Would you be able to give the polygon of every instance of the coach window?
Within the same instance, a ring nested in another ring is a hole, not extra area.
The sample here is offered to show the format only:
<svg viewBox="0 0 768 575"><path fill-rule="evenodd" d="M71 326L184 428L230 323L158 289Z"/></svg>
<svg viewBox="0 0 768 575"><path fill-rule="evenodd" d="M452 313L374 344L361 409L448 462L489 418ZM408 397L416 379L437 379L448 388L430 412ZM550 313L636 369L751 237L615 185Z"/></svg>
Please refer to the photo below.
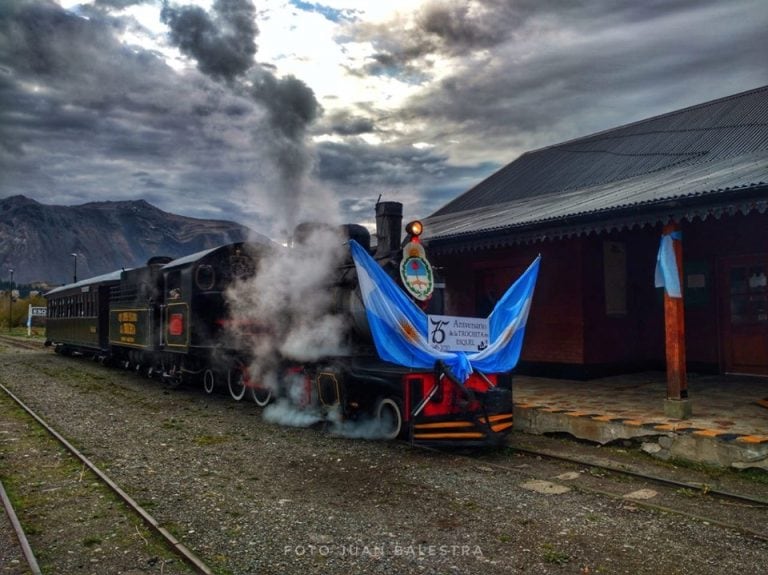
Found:
<svg viewBox="0 0 768 575"><path fill-rule="evenodd" d="M209 265L201 265L197 268L195 276L197 287L204 291L212 289L215 284L215 273L213 267Z"/></svg>

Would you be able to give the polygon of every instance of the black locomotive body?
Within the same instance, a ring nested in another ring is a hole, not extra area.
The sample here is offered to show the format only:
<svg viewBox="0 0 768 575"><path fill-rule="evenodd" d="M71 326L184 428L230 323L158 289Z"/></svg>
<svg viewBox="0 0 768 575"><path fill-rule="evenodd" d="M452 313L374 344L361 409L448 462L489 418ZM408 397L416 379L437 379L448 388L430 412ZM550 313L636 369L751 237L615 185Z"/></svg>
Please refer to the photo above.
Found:
<svg viewBox="0 0 768 575"><path fill-rule="evenodd" d="M369 423L370 436L390 438L407 436L421 443L481 444L500 443L512 426L511 379L508 374L472 374L465 383L456 382L439 363L430 371L412 370L380 360L373 347L351 257L341 264L329 289L334 295L335 311L342 314L347 326L345 352L305 363L276 358L277 377L267 382L251 376L250 366L257 356L247 334L258 336L271 328L252 318L243 326L226 293L240 282L246 282L258 272L261 259L268 253L289 249L270 242L229 244L173 260L160 257L151 259L144 267L116 272L49 291L47 340L60 354L88 354L175 385L192 382L201 383L208 393L225 386L236 401L248 396L261 406L290 398L292 405L332 420L343 429L360 429ZM372 254L384 269L397 270L401 254L402 205L391 202L377 204L377 248ZM343 226L343 233L370 250L368 232L361 226Z"/></svg>

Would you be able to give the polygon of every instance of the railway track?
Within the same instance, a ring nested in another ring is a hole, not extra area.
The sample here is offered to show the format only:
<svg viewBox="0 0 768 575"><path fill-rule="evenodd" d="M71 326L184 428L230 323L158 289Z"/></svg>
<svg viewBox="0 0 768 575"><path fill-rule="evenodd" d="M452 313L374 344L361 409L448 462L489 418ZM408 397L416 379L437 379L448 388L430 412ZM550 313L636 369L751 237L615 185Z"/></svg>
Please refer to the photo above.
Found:
<svg viewBox="0 0 768 575"><path fill-rule="evenodd" d="M44 430L85 467L97 477L99 482L110 490L134 513L143 521L146 526L156 533L169 549L197 573L204 575L213 575L214 571L204 562L185 546L106 474L60 434L8 389L0 383L0 389L20 408L34 420L40 428ZM34 573L40 573L37 562L18 521L14 521L12 511L8 513L30 569ZM6 504L7 497L2 497L7 511L10 501Z"/></svg>
<svg viewBox="0 0 768 575"><path fill-rule="evenodd" d="M614 462L599 462L585 458L539 449L512 445L507 451L476 454L462 454L451 451L449 455L463 460L470 466L502 470L527 480L541 482L615 500L618 508L627 509L642 508L720 527L763 541L768 541L768 532L765 528L768 511L768 499L714 486L704 481L687 481L663 476L664 468L654 468L654 473L645 472ZM39 350L42 344L0 336L0 341ZM157 522L136 510L138 515L154 529ZM176 540L171 539L167 542L173 549L178 549ZM446 450L431 450L446 455ZM197 570L202 573L211 571Z"/></svg>
<svg viewBox="0 0 768 575"><path fill-rule="evenodd" d="M540 487L543 493L557 493L569 489L613 499L627 509L642 508L683 517L690 520L718 526L763 541L768 541L768 532L765 528L768 511L768 499L716 488L702 482L689 482L626 468L619 465L559 454L546 450L510 446L505 454L451 454L473 464L508 472L532 480L531 486ZM446 454L445 450L415 446L413 447ZM563 472L563 465L567 465L572 470ZM515 462L510 463L510 452Z"/></svg>
<svg viewBox="0 0 768 575"><path fill-rule="evenodd" d="M43 342L39 340L27 340L17 337L11 336L4 334L0 334L0 343L4 343L14 347L32 350L42 350L44 346Z"/></svg>
<svg viewBox="0 0 768 575"><path fill-rule="evenodd" d="M16 541L18 544L20 555L26 563L29 570L33 575L41 575L41 571L39 565L26 536L24 529L19 521L12 503L7 495L2 482L0 482L0 500L2 500L3 507L9 523L14 533ZM9 550L10 554L14 552Z"/></svg>
<svg viewBox="0 0 768 575"><path fill-rule="evenodd" d="M744 504L765 507L768 511L768 499L716 488L705 482L689 482L662 476L657 474L651 474L628 468L624 466L596 462L581 458L563 455L549 451L518 447L514 447L515 452L537 457L543 457L593 469L598 469L606 472L620 474L672 488L689 490L702 493L712 497Z"/></svg>

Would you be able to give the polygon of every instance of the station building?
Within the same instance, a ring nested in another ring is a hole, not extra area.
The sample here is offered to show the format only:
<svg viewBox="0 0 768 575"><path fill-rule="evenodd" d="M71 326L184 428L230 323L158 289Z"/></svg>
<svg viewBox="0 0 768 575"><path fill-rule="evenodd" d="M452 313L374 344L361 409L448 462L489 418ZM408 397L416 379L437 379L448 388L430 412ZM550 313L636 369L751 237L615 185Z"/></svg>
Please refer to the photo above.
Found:
<svg viewBox="0 0 768 575"><path fill-rule="evenodd" d="M425 235L432 261L446 273L448 311L456 315L484 316L509 285L539 253L543 255L518 373L586 380L612 374L665 369L666 360L664 294L653 280L662 229L667 225L682 232L685 358L688 370L706 373L768 374L768 100L766 86L523 154L517 159L425 219Z"/></svg>

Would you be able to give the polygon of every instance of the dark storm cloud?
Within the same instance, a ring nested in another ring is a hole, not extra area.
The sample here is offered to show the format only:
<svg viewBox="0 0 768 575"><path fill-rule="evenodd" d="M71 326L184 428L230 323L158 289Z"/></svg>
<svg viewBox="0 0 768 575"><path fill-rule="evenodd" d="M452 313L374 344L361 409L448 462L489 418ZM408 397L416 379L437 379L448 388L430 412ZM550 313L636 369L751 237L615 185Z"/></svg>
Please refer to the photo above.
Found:
<svg viewBox="0 0 768 575"><path fill-rule="evenodd" d="M376 99L334 109L325 116L312 90L297 77L279 77L276 66L255 60L258 35L253 4L245 0L219 0L208 10L165 3L170 38L198 69L172 70L159 54L120 39L150 34L123 9L157 0L102 0L67 11L51 0L0 0L0 197L19 194L57 203L145 198L162 208L192 216L237 219L268 232L279 206L291 216L301 190L332 189L350 221L369 218L377 196L404 202L410 215L425 216L523 152L768 83L767 45L768 11L763 0L617 1L464 0L433 2L393 22L372 26L313 2L294 2L291 11L315 11L340 24L338 42L356 42L349 55L373 45L373 54L351 74L385 76L386 89L405 82L412 94L401 107ZM325 100L329 109L347 94ZM315 150L308 140L311 135L322 137Z"/></svg>
<svg viewBox="0 0 768 575"><path fill-rule="evenodd" d="M204 217L220 217L232 202L224 203L224 191L244 202L243 191L259 173L253 166L252 126L258 125L264 113L251 101L196 73L177 74L152 52L123 45L116 36L128 23L92 9L87 18L65 11L52 2L39 1L0 3L0 97L0 195L24 194L45 202L72 204L101 199L135 199L152 190L159 207ZM234 213L247 214L248 208L242 205ZM143 171L144 178L131 175Z"/></svg>
<svg viewBox="0 0 768 575"><path fill-rule="evenodd" d="M349 28L355 38L369 40L379 51L365 70L385 72L409 84L414 66L430 77L437 73L433 63L438 56L452 61L452 72L439 82L429 81L393 117L399 125L419 125L421 130L406 137L438 145L454 164L488 161L509 162L522 152L666 112L768 83L765 55L768 51L768 9L760 0L651 2L541 2L527 1L477 0L470 2L438 2L425 7L406 27L400 21L372 27L363 23ZM391 133L394 123L378 116L377 130Z"/></svg>
<svg viewBox="0 0 768 575"><path fill-rule="evenodd" d="M200 72L171 70L158 54L121 42L120 34L140 26L130 18L113 16L110 7L123 8L130 2L102 2L70 12L47 0L24 0L13 4L0 3L0 196L21 192L40 200L74 204L100 197L111 199L155 198L159 207L201 217L252 219L260 223L276 218L276 205L296 201L313 160L306 143L306 127L321 111L312 91L295 77L277 78L268 68L254 63L256 28L252 3L244 0L218 0L209 14L187 7L175 8L165 5L165 16L172 29L171 36L197 64ZM252 195L271 190L271 201L255 201ZM270 210L271 217L258 217L255 210Z"/></svg>
<svg viewBox="0 0 768 575"><path fill-rule="evenodd" d="M373 119L354 114L352 112L344 111L334 113L325 117L323 122L317 127L317 131L321 133L332 134L343 136L357 136L375 132L375 123Z"/></svg>
<svg viewBox="0 0 768 575"><path fill-rule="evenodd" d="M380 193L385 199L403 202L413 217L423 217L435 205L444 203L444 197L454 197L472 185L485 174L500 166L496 164L484 163L468 166L451 166L446 157L431 150L420 150L408 145L373 146L360 140L351 140L344 143L323 143L318 146L317 176L322 180L333 182L334 188L341 202L342 210L350 221L370 220L373 214L372 207Z"/></svg>
<svg viewBox="0 0 768 575"><path fill-rule="evenodd" d="M631 24L666 17L700 7L702 3L696 0L651 0L644 2L633 0L604 1L588 0L515 0L437 0L424 5L407 23L406 16L398 16L397 20L373 25L365 22L351 24L348 31L357 38L371 41L377 49L367 70L391 72L395 67L407 71L432 67L432 57L440 55L457 56L469 55L473 52L492 49L511 41L525 41L533 34L551 37L551 33L559 29L565 32L582 27L587 34L610 26ZM553 42L558 42L556 33ZM526 46L520 45L521 52Z"/></svg>
<svg viewBox="0 0 768 575"><path fill-rule="evenodd" d="M418 71L432 66L430 56L441 54L457 55L476 50L491 48L501 43L514 33L519 26L529 8L504 0L476 0L471 2L433 2L420 9L411 26L401 22L372 25L367 23L352 24L351 28L356 37L372 41L377 50L364 71L373 74L393 74L398 71L412 76Z"/></svg>
<svg viewBox="0 0 768 575"><path fill-rule="evenodd" d="M253 58L256 52L255 38L258 32L255 22L255 8L249 0L216 0L212 6L212 16L198 6L175 7L165 2L161 15L163 22L169 25L171 40L184 54L195 58L202 73L226 80L231 80L247 71L253 64Z"/></svg>
<svg viewBox="0 0 768 575"><path fill-rule="evenodd" d="M148 4L156 0L95 0L94 5L95 7L109 10L114 9L118 10L127 8L132 6L144 4Z"/></svg>

